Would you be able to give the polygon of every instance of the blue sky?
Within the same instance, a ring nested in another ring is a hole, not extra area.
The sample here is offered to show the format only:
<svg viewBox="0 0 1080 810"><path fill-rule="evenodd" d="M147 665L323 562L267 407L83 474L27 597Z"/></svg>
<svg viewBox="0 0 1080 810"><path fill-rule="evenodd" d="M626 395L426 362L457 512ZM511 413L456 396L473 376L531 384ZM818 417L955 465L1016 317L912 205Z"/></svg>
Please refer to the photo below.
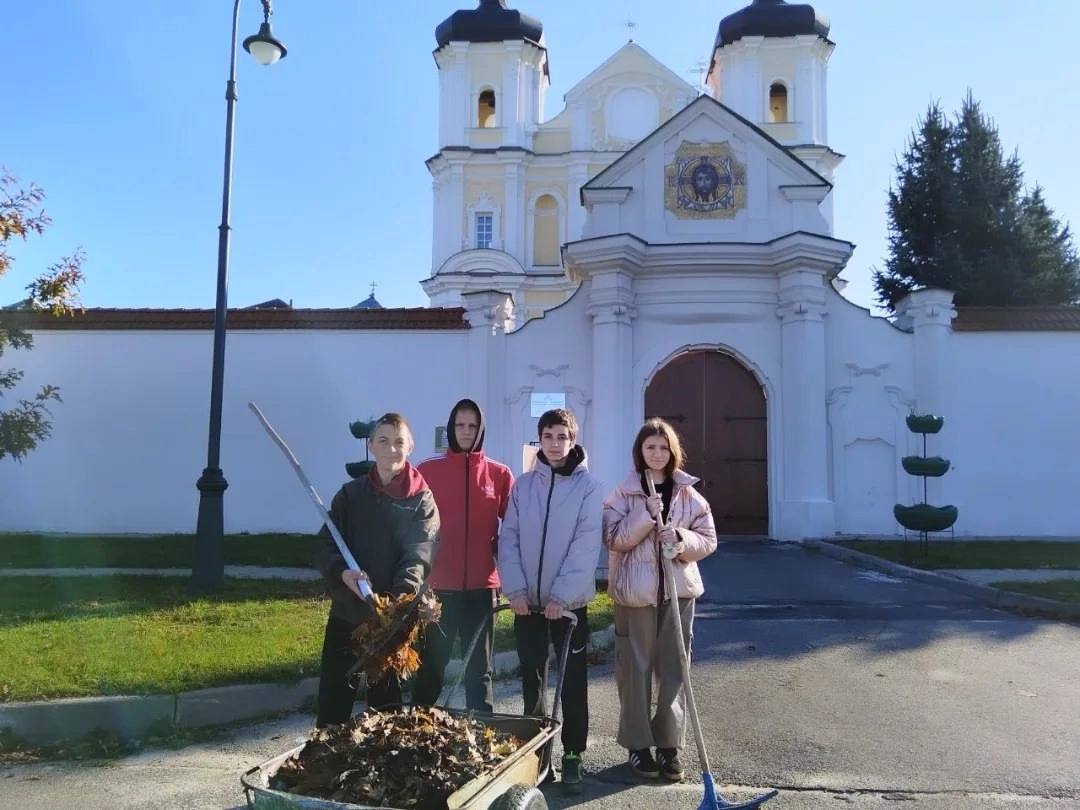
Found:
<svg viewBox="0 0 1080 810"><path fill-rule="evenodd" d="M15 246L16 268L0 282L0 305L16 301L34 273L80 245L88 255L83 300L87 306L212 307L221 191L225 101L231 1L221 0L151 3L128 0L35 0L6 10L0 40L6 70L0 134L0 163L21 179L44 186L54 226L43 239ZM229 305L244 306L278 296L303 307L350 306L366 297L371 283L386 306L424 306L427 300L417 282L430 274L431 193L424 160L435 151L437 107L433 28L454 9L475 4L461 0L277 0L273 28L290 49L287 59L266 69L241 52L235 154ZM1080 170L1069 145L1080 122L1077 102L1079 5L1073 0L933 0L822 0L814 5L830 16L836 49L830 67L830 146L848 156L835 178L835 234L859 246L845 273L850 299L867 306L872 302L871 267L882 265L886 241L885 197L899 153L918 117L934 99L953 112L969 87L996 121L1007 149L1019 149L1029 183L1040 182L1058 216L1080 227ZM694 64L708 57L719 19L745 4L737 0L514 0L514 5L544 21L552 75L546 116L559 112L564 92L626 42L631 16L636 41L676 72L695 80ZM240 38L256 31L262 15L259 1L244 0Z"/></svg>

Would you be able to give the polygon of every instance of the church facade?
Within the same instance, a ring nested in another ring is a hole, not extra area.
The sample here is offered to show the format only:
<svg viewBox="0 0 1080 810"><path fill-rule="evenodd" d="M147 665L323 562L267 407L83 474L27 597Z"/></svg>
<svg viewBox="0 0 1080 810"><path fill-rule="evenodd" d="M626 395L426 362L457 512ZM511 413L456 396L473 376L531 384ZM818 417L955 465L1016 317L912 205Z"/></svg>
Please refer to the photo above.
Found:
<svg viewBox="0 0 1080 810"><path fill-rule="evenodd" d="M399 409L413 421L419 459L438 451L439 427L454 400L467 394L486 407L488 453L521 470L541 411L562 404L576 412L593 471L612 487L626 472L632 438L645 416L663 416L679 430L722 534L764 535L780 539L901 534L892 506L923 500L922 482L904 473L902 458L925 452L904 421L910 413L942 414L946 427L930 438L927 453L951 459L951 473L928 484L927 501L958 506L957 535L1062 536L1080 534L1080 513L1071 494L1080 475L1080 315L1074 308L956 309L947 290L922 290L902 301L895 319L877 318L843 298L839 278L855 247L834 232L831 192L842 157L828 145L828 23L809 6L758 0L720 20L703 95L631 41L573 87L560 114L542 120L549 68L541 22L499 0L484 1L451 15L436 29L440 150L426 162L433 178L432 267L422 285L433 306L423 310L281 310L231 313L223 447L227 531L311 530L318 520L244 406L254 399L277 425L327 498L341 482L343 464L363 456L347 436L347 422ZM62 326L28 314L38 347L23 360L31 374L65 386L53 437L21 465L1 466L0 530L91 531L191 531L207 410L197 380L209 380L208 312L92 310ZM363 354L363 370L342 375L340 358ZM406 378L399 370L416 365L431 372ZM122 501L109 493L121 477L127 496Z"/></svg>

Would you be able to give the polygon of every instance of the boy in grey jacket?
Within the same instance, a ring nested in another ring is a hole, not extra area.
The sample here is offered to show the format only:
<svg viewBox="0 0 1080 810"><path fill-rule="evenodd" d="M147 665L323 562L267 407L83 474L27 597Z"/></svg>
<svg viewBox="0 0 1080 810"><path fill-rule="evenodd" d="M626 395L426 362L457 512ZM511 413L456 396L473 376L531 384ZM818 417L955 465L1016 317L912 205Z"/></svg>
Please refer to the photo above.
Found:
<svg viewBox="0 0 1080 810"><path fill-rule="evenodd" d="M568 786L578 786L582 780L581 755L585 751L588 729L587 672L586 647L589 635L587 605L595 594L595 572L602 543L602 494L599 482L588 472L585 450L576 444L577 424L574 415L563 408L545 412L537 422L541 448L533 470L522 475L514 484L499 536L498 568L503 590L515 612L514 629L522 676L525 714L547 715L542 686L546 681L549 640L560 651L570 624L562 615L564 609L578 616L564 675L562 698L563 783Z"/></svg>

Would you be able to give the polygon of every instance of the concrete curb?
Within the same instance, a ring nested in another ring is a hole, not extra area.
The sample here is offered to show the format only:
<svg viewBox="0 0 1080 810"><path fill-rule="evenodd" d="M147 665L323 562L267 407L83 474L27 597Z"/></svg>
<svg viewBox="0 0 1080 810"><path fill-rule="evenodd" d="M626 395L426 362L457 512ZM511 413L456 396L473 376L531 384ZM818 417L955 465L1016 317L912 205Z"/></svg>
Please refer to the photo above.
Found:
<svg viewBox="0 0 1080 810"><path fill-rule="evenodd" d="M815 550L827 556L862 567L940 587L968 596L1000 609L1039 615L1051 618L1071 621L1080 620L1080 604L1074 604L1046 598L1014 593L966 581L950 575L910 567L822 540L801 540L802 545Z"/></svg>
<svg viewBox="0 0 1080 810"><path fill-rule="evenodd" d="M47 745L75 739L100 731L115 733L125 740L142 737L155 728L166 730L171 727L193 728L224 725L300 709L315 697L319 678L307 678L295 684L247 684L196 690L173 695L119 696L61 699L53 701L0 703L0 731L8 731L15 739L38 745ZM504 651L493 656L493 673L496 678L510 677L518 671L518 657L515 651ZM611 649L614 645L614 627L590 635L591 650ZM456 659L448 664L446 677L448 687L461 670L462 660Z"/></svg>

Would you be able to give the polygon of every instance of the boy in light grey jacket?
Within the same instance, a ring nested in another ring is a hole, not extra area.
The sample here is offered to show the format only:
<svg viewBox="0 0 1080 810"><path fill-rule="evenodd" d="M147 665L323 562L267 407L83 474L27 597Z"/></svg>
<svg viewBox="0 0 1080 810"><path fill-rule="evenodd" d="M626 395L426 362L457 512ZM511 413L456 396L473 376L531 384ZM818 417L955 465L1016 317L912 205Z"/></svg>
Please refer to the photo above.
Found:
<svg viewBox="0 0 1080 810"><path fill-rule="evenodd" d="M569 787L579 786L582 778L581 756L585 749L588 731L587 670L586 648L589 635L587 605L595 594L595 572L602 543L602 493L599 481L588 472L585 450L576 444L577 424L572 412L562 409L546 411L539 419L538 430L541 447L533 470L519 477L511 490L510 501L500 530L498 568L502 586L515 614L514 630L521 669L525 714L547 715L542 686L546 679L549 640L561 651L570 622L561 616L565 609L578 616L564 675L562 698L563 783Z"/></svg>

